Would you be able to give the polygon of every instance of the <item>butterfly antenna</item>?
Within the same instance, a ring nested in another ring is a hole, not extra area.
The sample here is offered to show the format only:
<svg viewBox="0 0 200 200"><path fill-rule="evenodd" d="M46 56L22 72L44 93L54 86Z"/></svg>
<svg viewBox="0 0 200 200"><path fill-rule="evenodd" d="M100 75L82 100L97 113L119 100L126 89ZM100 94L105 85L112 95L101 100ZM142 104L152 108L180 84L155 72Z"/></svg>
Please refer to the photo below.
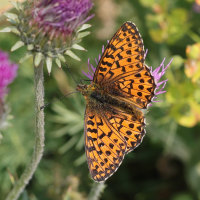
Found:
<svg viewBox="0 0 200 200"><path fill-rule="evenodd" d="M65 65L66 64L71 75L75 83L78 84L73 75L67 63L65 61Z"/></svg>
<svg viewBox="0 0 200 200"><path fill-rule="evenodd" d="M78 93L79 91L75 92L73 92L63 96L58 99L55 100L41 107L40 106L40 110L41 110L52 103L53 103L65 97L74 93Z"/></svg>

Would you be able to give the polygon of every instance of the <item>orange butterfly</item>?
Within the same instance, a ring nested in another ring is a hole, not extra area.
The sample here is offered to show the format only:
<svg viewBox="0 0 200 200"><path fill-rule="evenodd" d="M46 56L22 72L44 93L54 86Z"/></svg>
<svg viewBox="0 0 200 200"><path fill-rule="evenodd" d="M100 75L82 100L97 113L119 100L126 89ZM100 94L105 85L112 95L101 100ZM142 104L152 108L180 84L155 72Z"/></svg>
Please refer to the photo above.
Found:
<svg viewBox="0 0 200 200"><path fill-rule="evenodd" d="M77 85L76 90L81 92L86 99L85 123L84 127L85 137L85 147L88 166L92 177L96 182L100 182L104 181L114 173L119 167L122 162L125 155L126 154L132 151L141 143L145 133L145 117L141 109L146 109L148 105L152 100L155 94L155 90L157 86L155 77L151 73L150 69L144 62L144 57L145 55L143 41L136 26L131 22L127 22L122 25L109 42L99 62L94 75L92 83L89 85Z"/></svg>

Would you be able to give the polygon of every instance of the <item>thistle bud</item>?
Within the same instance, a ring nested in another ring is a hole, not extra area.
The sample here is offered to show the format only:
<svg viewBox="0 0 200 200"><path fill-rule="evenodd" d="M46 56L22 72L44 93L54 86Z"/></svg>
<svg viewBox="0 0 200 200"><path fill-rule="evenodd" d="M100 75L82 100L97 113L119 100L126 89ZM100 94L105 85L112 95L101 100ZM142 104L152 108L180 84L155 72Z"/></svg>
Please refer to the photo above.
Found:
<svg viewBox="0 0 200 200"><path fill-rule="evenodd" d="M43 1L35 0L28 0L25 5L20 5L22 4L12 2L12 3L19 13L18 15L11 13L3 13L13 25L2 30L0 32L12 32L20 36L20 40L10 49L13 51L23 46L27 46L27 54L19 61L21 62L35 54L35 58L34 62L35 66L38 66L41 60L45 59L47 66L48 72L51 73L52 62L54 59L60 68L60 61L65 61L64 55L67 55L75 59L80 61L80 58L73 53L70 49L86 50L78 44L84 37L91 33L84 30L92 26L90 24L84 24L94 16L88 14L93 5L92 0L41 0Z"/></svg>

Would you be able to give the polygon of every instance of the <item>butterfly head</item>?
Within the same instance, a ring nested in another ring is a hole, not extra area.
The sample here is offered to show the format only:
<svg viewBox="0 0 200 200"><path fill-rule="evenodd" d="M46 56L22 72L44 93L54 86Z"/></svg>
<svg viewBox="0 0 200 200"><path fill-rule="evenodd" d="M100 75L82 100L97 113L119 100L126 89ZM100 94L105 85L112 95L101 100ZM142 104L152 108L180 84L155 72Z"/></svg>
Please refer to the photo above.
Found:
<svg viewBox="0 0 200 200"><path fill-rule="evenodd" d="M88 96L93 92L98 89L97 88L95 85L96 84L84 85L78 84L76 88L76 90L81 92L83 96L87 97Z"/></svg>
<svg viewBox="0 0 200 200"><path fill-rule="evenodd" d="M87 95L88 91L88 86L90 85L86 85L78 84L76 88L77 91L81 92L83 96L89 96Z"/></svg>

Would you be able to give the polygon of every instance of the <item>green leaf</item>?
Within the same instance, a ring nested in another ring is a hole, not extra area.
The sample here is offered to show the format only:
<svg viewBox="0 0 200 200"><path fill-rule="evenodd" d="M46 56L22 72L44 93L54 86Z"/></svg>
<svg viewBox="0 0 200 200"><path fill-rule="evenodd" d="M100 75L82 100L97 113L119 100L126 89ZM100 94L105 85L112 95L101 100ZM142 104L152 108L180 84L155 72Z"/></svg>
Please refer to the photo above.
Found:
<svg viewBox="0 0 200 200"><path fill-rule="evenodd" d="M29 44L28 46L27 44L27 49L30 51L34 49L34 45L33 44Z"/></svg>
<svg viewBox="0 0 200 200"><path fill-rule="evenodd" d="M91 27L93 25L87 24L83 24L82 27L76 32L79 32L86 29Z"/></svg>
<svg viewBox="0 0 200 200"><path fill-rule="evenodd" d="M18 20L18 15L14 14L15 13L4 12L4 15L10 19L14 20L14 22L17 18Z"/></svg>
<svg viewBox="0 0 200 200"><path fill-rule="evenodd" d="M47 69L49 74L50 76L52 65L52 58L50 57L46 57L45 61L46 60Z"/></svg>
<svg viewBox="0 0 200 200"><path fill-rule="evenodd" d="M61 154L65 153L65 152L74 146L78 139L78 136L73 136L67 143L58 149L58 153Z"/></svg>
<svg viewBox="0 0 200 200"><path fill-rule="evenodd" d="M5 20L15 25L17 25L17 22L11 19L7 19Z"/></svg>
<svg viewBox="0 0 200 200"><path fill-rule="evenodd" d="M36 53L34 61L35 68L36 67L39 65L43 58L44 57L42 53L38 52L40 53Z"/></svg>
<svg viewBox="0 0 200 200"><path fill-rule="evenodd" d="M14 26L10 27L7 27L1 30L0 32L12 32L18 35L20 35L20 33L16 27Z"/></svg>
<svg viewBox="0 0 200 200"><path fill-rule="evenodd" d="M77 56L70 50L68 50L63 54L65 54L76 60L81 61L81 59Z"/></svg>
<svg viewBox="0 0 200 200"><path fill-rule="evenodd" d="M83 48L83 47L77 44L75 44L71 47L74 49L83 50L83 51L87 51L87 50Z"/></svg>
<svg viewBox="0 0 200 200"><path fill-rule="evenodd" d="M57 56L62 62L66 62L66 60L64 56L60 54L57 54Z"/></svg>
<svg viewBox="0 0 200 200"><path fill-rule="evenodd" d="M60 59L56 58L55 61L59 68L61 69L61 63Z"/></svg>
<svg viewBox="0 0 200 200"><path fill-rule="evenodd" d="M86 162L86 157L85 152L84 154L74 161L74 165L78 166Z"/></svg>
<svg viewBox="0 0 200 200"><path fill-rule="evenodd" d="M9 2L19 11L20 10L18 4L14 2Z"/></svg>
<svg viewBox="0 0 200 200"><path fill-rule="evenodd" d="M88 31L79 33L78 32L77 39L80 39L90 34L90 33L91 32Z"/></svg>
<svg viewBox="0 0 200 200"><path fill-rule="evenodd" d="M11 51L11 52L16 50L21 47L25 45L22 41L17 41L15 45L12 46Z"/></svg>
<svg viewBox="0 0 200 200"><path fill-rule="evenodd" d="M21 58L19 62L20 63L21 63L33 56L32 52L28 52L24 55L25 56Z"/></svg>

